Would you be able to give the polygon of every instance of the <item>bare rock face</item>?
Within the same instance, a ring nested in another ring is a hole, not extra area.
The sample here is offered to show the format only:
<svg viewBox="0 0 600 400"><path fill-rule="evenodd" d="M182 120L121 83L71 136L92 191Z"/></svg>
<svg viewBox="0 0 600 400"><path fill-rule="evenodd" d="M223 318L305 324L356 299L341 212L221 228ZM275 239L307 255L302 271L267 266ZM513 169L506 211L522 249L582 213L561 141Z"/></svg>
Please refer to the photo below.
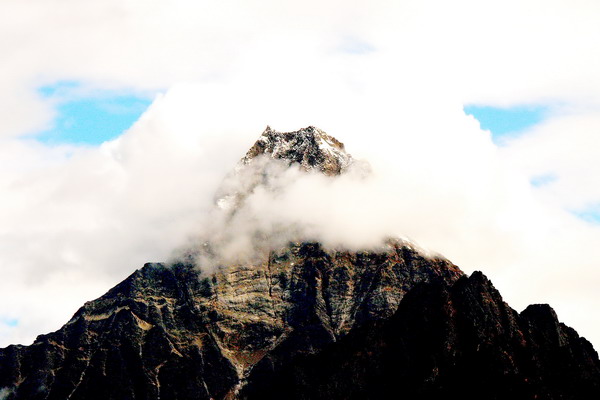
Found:
<svg viewBox="0 0 600 400"><path fill-rule="evenodd" d="M10 393L8 399L233 399L252 376L255 365L284 365L299 354L313 354L369 321L384 320L393 315L406 292L418 283L438 279L449 282L456 281L462 274L458 268L444 259L428 260L410 248L393 242L382 252L354 253L324 250L317 243L303 243L273 252L260 264L226 268L209 277L203 277L192 266L148 264L99 299L85 304L63 328L56 332L38 337L32 346L11 346L0 351L0 385Z"/></svg>
<svg viewBox="0 0 600 400"><path fill-rule="evenodd" d="M360 168L365 175L369 170L368 164L364 161L355 161L351 155L346 152L344 144L315 127L311 126L292 132L283 132L275 131L268 126L265 130L234 169L224 181L215 196L215 201L219 208L235 213L237 209L241 207L245 198L259 186L263 186L272 190L276 190L286 170L291 167L299 167L301 171L308 173L316 173L331 177L337 176L346 172L352 167Z"/></svg>
<svg viewBox="0 0 600 400"><path fill-rule="evenodd" d="M469 277L464 276L452 283L438 281L419 284L404 297L397 312L386 321L372 321L315 354L299 356L281 368L270 370L250 382L244 389L241 397L247 399L385 399L389 398L428 399L452 398L463 399L595 399L600 395L600 365L597 354L589 342L558 321L554 311L547 305L532 305L519 314L503 302L499 293L482 273L476 272Z"/></svg>
<svg viewBox="0 0 600 400"><path fill-rule="evenodd" d="M222 398L229 387L236 383L236 370L223 355L197 314L192 295L200 286L197 274L180 266L167 268L159 264L148 264L99 299L85 304L66 325L56 332L39 336L31 346L11 346L0 351L0 385L9 393L6 399L185 399L197 399Z"/></svg>
<svg viewBox="0 0 600 400"><path fill-rule="evenodd" d="M298 163L306 172L314 169L328 176L340 175L352 164L353 159L345 150L344 144L316 127L310 126L297 131L284 133L275 131L268 126L262 135L250 149L242 160L243 164L250 164L257 156L266 155L273 159L286 160L289 164Z"/></svg>
<svg viewBox="0 0 600 400"><path fill-rule="evenodd" d="M560 322L549 306L535 304L519 314L506 305L489 280L479 272L467 277L446 258L426 256L408 242L390 239L378 249L357 252L325 248L319 243L301 241L259 252L253 259L225 265L208 274L189 260L168 264L147 264L97 300L86 303L59 331L39 336L31 346L11 346L0 350L0 400L11 399L115 399L204 399L437 399L443 397L469 399L600 399L600 363L592 345ZM280 174L290 167L309 173L322 173L333 179L356 163L340 142L316 128L310 127L285 134L268 128L240 162L217 198L219 206L231 219L257 185L269 185L273 171Z"/></svg>

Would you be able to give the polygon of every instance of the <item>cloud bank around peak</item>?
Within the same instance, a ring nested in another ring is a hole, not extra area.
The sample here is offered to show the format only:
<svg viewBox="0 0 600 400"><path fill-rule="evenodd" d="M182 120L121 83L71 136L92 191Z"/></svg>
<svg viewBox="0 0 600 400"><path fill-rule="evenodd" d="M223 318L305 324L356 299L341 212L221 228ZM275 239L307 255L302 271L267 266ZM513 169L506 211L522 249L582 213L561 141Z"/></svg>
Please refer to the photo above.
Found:
<svg viewBox="0 0 600 400"><path fill-rule="evenodd" d="M518 0L496 3L466 0L451 2L440 1L308 2L296 4L267 1L194 2L103 1L90 4L72 0L6 1L0 5L1 34L12 39L0 44L4 57L0 99L0 263L2 269L0 321L18 321L17 326L0 325L1 344L31 341L36 334L56 329L85 301L100 295L144 262L166 260L173 250L208 223L214 194L223 179L268 124L278 131L291 131L313 124L345 143L348 153L371 162L374 176L361 181L347 177L334 181L312 176L295 179L280 195L258 191L250 201L249 218L267 224L299 220L323 241L360 247L379 237L394 234L409 237L425 248L440 252L467 271L481 269L496 283L509 303L519 309L532 302L551 302L561 318L598 344L600 331L589 318L600 305L595 289L600 279L597 266L598 226L575 216L600 204L595 136L600 104L599 7L593 2ZM37 89L63 81L79 82L83 90L112 90L154 97L154 102L133 126L116 139L97 146L43 145L34 136L50 126L60 110ZM553 111L548 120L497 146L474 118L463 113L464 104L503 106L541 104Z"/></svg>
<svg viewBox="0 0 600 400"><path fill-rule="evenodd" d="M566 236L591 243L598 233L593 226L581 231L581 222L557 208L542 207L525 176L515 169L473 118L464 114L458 103L442 102L424 105L401 99L388 107L376 108L373 97L348 91L338 107L328 107L329 97L315 97L311 91L297 91L283 103L278 96L254 90L253 86L179 85L157 98L140 120L122 136L97 148L53 149L55 157L44 161L44 169L34 168L19 172L18 184L25 190L6 190L18 197L5 210L5 262L17 262L19 273L6 283L6 293L39 275L48 287L35 287L36 296L51 296L51 290L69 290L75 281L86 294L76 294L73 298L98 295L146 261L169 259L171 252L210 226L215 193L223 180L262 132L266 121L279 130L293 130L315 123L298 119L313 114L319 126L343 142L354 157L370 161L373 171L372 177L356 179L352 174L333 180L317 175L281 176L279 193L257 190L248 200L245 218L232 230L250 235L256 224L269 232L289 225L302 226L301 233L331 245L357 249L376 245L387 236L406 237L428 249L442 254L468 271L483 269L489 276L511 276L498 284L511 300L556 302L569 297L570 287L555 288L562 272L555 260L565 261L568 252L557 251ZM40 305L15 303L6 308L35 315ZM72 301L56 323L63 323L82 301ZM239 234L228 251L240 252L248 245ZM556 266L556 272L542 270L537 256ZM547 284L526 284L539 281L553 284L552 294L546 291ZM40 148L37 153L28 147L34 154L47 156L48 150ZM14 227L19 227L24 236L15 236ZM45 268L49 265L61 265L60 270ZM82 278L85 274L98 278L93 281ZM231 110L242 110L232 120ZM548 234L559 230L563 237ZM588 268L580 262L582 272Z"/></svg>

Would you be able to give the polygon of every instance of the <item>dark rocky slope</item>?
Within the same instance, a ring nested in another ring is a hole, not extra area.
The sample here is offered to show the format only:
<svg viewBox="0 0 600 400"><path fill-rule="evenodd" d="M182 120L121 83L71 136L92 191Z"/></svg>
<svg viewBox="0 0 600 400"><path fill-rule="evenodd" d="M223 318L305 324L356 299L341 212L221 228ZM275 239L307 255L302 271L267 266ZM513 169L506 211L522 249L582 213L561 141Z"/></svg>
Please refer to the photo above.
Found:
<svg viewBox="0 0 600 400"><path fill-rule="evenodd" d="M32 346L11 346L0 351L0 386L10 393L8 399L209 399L237 398L237 388L244 385L254 366L261 361L283 366L300 354L313 354L369 321L384 320L392 316L405 293L418 283L439 279L450 284L463 275L458 268L443 259L426 259L410 247L391 242L385 251L355 253L328 251L313 243L300 244L272 253L260 264L226 268L209 277L201 277L193 267L181 265L169 267L159 264L148 264L99 299L85 304L62 329L56 332L38 337Z"/></svg>
<svg viewBox="0 0 600 400"><path fill-rule="evenodd" d="M547 305L532 305L519 314L505 304L489 280L478 271L469 277L463 277L451 284L439 281L419 284L404 297L397 312L389 320L372 322L358 329L316 354L298 356L281 368L264 368L253 374L241 397L247 399L437 399L443 398L474 399L595 399L600 397L600 365L597 354L590 343L570 328L559 322L553 310Z"/></svg>

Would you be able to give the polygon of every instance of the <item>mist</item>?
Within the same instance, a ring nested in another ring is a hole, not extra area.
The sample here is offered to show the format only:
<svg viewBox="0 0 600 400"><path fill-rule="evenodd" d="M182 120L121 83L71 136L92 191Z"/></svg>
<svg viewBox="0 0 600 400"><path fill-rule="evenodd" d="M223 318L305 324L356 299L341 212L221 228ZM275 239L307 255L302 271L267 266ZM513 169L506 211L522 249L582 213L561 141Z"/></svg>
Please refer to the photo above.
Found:
<svg viewBox="0 0 600 400"><path fill-rule="evenodd" d="M480 268L518 311L530 303L551 303L562 320L596 343L600 343L600 327L591 317L600 306L597 292L600 227L578 216L598 203L598 92L598 7L590 3L508 1L493 5L470 1L329 2L276 5L270 1L203 4L184 0L168 3L106 1L93 5L58 1L21 2L8 0L0 5L6 41L0 45L6 57L0 100L0 264L2 268L0 318L15 323L0 323L0 345L31 342L37 334L58 329L86 301L99 296L148 261L167 261L182 247L218 241L223 260L251 258L255 230L267 248L294 237L320 241L330 247L354 249L372 248L389 236L409 239L430 252L441 253L468 273ZM372 165L369 176L349 173L335 179L285 168L273 174L271 187L257 188L231 220L215 211L215 200L229 174L268 124L278 131L293 131L313 124L344 143L349 154ZM137 122L116 139L97 146L41 144L34 135L50 126L58 114L55 103L39 94L38 87L74 80L91 95L99 88L154 97L153 103ZM504 107L542 104L550 110L547 120L498 144L462 107L468 103ZM531 185L533 177L553 176L546 185Z"/></svg>
<svg viewBox="0 0 600 400"><path fill-rule="evenodd" d="M254 258L258 249L280 246L291 240L315 240L334 248L356 250L377 248L388 237L406 238L427 251L442 254L468 273L476 269L484 270L516 309L533 302L551 302L557 309L574 307L582 293L580 285L564 285L564 274L598 274L586 261L595 253L591 244L598 238L598 229L536 197L536 190L504 150L499 149L473 117L465 115L459 103L443 98L427 103L398 99L392 107L377 107L374 98L392 95L378 89L370 93L345 92L343 104L328 109L329 98L314 98L309 87L283 103L272 93L261 94L248 83L234 87L196 84L180 85L158 97L144 115L124 135L97 148L55 148L53 158L39 160L44 169L19 170L22 197L13 199L22 213L4 213L5 226L20 227L25 232L37 232L35 252L12 231L12 241L5 241L5 259L22 263L13 279L33 282L43 276L46 288L33 285L30 290L48 294L58 287L77 286L79 293L65 289L64 309L73 311L84 300L99 295L147 261L169 261L180 249L210 241L219 258L200 263L207 273L215 266ZM280 132L315 125L345 143L347 153L370 164L370 172L352 171L335 178L274 164L269 173L269 185L257 186L231 219L217 209L218 198L239 161L268 124ZM48 156L45 149L32 148L32 156ZM575 250L582 255L578 264L568 261ZM43 266L62 264L60 275ZM55 323L63 323L70 316L63 312ZM231 121L231 110L244 110ZM339 90L337 83L321 84ZM14 303L12 310L26 310ZM35 314L33 303L27 310ZM58 328L50 323L45 329Z"/></svg>

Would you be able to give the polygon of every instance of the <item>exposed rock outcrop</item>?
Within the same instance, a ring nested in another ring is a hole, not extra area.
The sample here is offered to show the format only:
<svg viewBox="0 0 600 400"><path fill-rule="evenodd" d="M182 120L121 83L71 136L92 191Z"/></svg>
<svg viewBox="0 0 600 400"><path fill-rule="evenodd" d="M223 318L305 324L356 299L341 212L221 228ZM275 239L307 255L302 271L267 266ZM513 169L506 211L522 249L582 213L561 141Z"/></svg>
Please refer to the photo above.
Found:
<svg viewBox="0 0 600 400"><path fill-rule="evenodd" d="M297 163L306 171L315 170L329 176L340 175L353 163L353 158L345 150L344 144L321 130L312 126L291 132L278 132L267 126L264 132L250 149L242 160L242 164L250 164L257 156L265 155L273 159L285 160L288 164Z"/></svg>
<svg viewBox="0 0 600 400"><path fill-rule="evenodd" d="M430 260L398 242L393 242L380 252L354 253L324 250L316 243L297 244L269 254L261 264L226 268L204 278L192 266L148 264L99 299L86 303L63 328L56 332L38 337L32 346L11 346L0 351L0 386L12 391L8 399L210 399L235 398L255 365L284 365L299 354L313 354L369 321L384 320L393 315L405 293L418 283L438 279L451 283L463 275L458 268L443 259Z"/></svg>
<svg viewBox="0 0 600 400"><path fill-rule="evenodd" d="M283 367L267 371L250 382L244 389L242 399L386 399L390 398L425 399L454 398L471 399L593 399L600 395L600 365L597 354L590 343L570 328L559 322L553 310L547 305L532 305L519 314L503 302L499 293L482 273L476 272L469 277L465 276L453 283L438 281L419 284L404 297L397 312L388 320L370 322L316 354L298 356Z"/></svg>
<svg viewBox="0 0 600 400"><path fill-rule="evenodd" d="M280 182L286 169L290 167L297 167L305 173L316 173L331 177L337 176L346 172L352 167L362 170L364 175L369 172L369 165L364 161L357 161L349 154L345 150L344 144L316 127L311 126L292 132L278 132L268 126L265 130L234 169L224 180L221 186L217 191L215 201L219 208L234 213L242 204L245 198L259 186L273 190L277 190L277 186L288 182Z"/></svg>

